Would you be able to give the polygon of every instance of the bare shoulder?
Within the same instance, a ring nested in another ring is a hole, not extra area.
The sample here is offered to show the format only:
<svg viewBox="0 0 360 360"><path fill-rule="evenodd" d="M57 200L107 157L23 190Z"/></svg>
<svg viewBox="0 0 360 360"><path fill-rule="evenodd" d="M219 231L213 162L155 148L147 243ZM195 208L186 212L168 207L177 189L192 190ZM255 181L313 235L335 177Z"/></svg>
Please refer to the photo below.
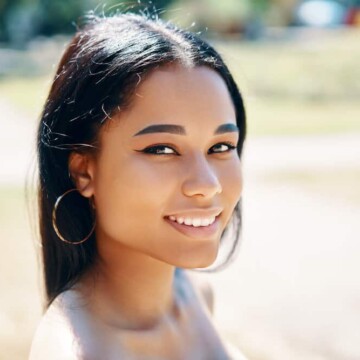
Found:
<svg viewBox="0 0 360 360"><path fill-rule="evenodd" d="M208 309L211 314L213 314L214 310L214 292L211 283L201 274L199 274L189 270L185 270L185 273L190 281L195 290L200 296L201 299L204 303Z"/></svg>
<svg viewBox="0 0 360 360"><path fill-rule="evenodd" d="M36 330L32 341L29 360L49 360L47 359L77 360L81 359L76 342L76 340L67 316L63 310L60 302L55 300L47 310L41 319Z"/></svg>

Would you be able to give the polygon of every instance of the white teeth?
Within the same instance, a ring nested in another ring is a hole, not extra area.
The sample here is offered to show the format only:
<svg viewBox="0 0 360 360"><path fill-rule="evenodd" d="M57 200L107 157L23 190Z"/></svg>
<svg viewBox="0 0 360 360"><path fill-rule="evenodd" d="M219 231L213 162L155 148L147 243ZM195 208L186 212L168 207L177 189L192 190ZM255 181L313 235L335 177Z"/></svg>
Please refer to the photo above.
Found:
<svg viewBox="0 0 360 360"><path fill-rule="evenodd" d="M201 221L201 225L204 226L208 226L209 225L211 220L209 219L202 219Z"/></svg>
<svg viewBox="0 0 360 360"><path fill-rule="evenodd" d="M195 227L201 226L202 224L202 220L200 219L195 219L192 221L192 225Z"/></svg>
<svg viewBox="0 0 360 360"><path fill-rule="evenodd" d="M187 225L192 225L192 220L189 218L185 218L184 222L186 226Z"/></svg>
<svg viewBox="0 0 360 360"><path fill-rule="evenodd" d="M183 218L181 217L177 218L174 216L169 216L169 219L173 221L175 221L180 224L184 224L190 226L196 227L203 226L208 226L215 222L215 217L205 218L206 219L194 218L194 219L187 217L188 218Z"/></svg>

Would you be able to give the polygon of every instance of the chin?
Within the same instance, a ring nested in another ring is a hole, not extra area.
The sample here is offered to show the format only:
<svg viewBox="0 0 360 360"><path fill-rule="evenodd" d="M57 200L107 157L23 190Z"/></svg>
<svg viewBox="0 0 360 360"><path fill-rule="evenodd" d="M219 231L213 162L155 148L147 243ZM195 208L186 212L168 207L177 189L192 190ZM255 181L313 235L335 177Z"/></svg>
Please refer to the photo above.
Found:
<svg viewBox="0 0 360 360"><path fill-rule="evenodd" d="M204 261L199 263L194 266L190 267L193 269L198 268L206 268L212 265L215 261L216 259L216 255L214 259L213 257L212 259L208 261Z"/></svg>
<svg viewBox="0 0 360 360"><path fill-rule="evenodd" d="M183 268L187 269L204 268L211 266L215 261L217 257L218 253L217 249L216 251L210 251L205 254L203 251L201 254L196 254L198 255L192 254L192 256L186 256L176 259L174 266Z"/></svg>

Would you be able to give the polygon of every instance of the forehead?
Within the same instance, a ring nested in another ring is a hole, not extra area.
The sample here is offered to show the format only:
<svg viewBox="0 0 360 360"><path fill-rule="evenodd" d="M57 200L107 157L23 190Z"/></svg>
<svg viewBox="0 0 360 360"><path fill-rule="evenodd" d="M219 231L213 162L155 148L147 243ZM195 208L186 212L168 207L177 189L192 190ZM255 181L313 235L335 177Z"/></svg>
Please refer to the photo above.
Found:
<svg viewBox="0 0 360 360"><path fill-rule="evenodd" d="M178 66L168 66L154 70L140 81L134 92L132 104L130 108L116 115L116 127L121 127L121 131L134 134L144 127L154 124L175 124L180 125L190 130L196 131L200 129L205 130L204 126L212 130L224 123L236 123L235 110L228 90L222 77L216 72L208 67L202 66L191 68L186 68Z"/></svg>

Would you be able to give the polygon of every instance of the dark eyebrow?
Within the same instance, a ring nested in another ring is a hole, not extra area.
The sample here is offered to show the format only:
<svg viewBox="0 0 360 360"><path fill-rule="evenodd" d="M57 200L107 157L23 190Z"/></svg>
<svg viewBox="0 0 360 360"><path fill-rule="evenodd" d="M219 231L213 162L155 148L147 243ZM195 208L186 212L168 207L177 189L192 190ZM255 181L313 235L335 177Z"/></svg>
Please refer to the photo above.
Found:
<svg viewBox="0 0 360 360"><path fill-rule="evenodd" d="M158 124L154 125L151 125L141 130L134 135L135 136L153 133L169 133L179 135L186 135L186 131L185 131L184 127L178 125L168 124Z"/></svg>
<svg viewBox="0 0 360 360"><path fill-rule="evenodd" d="M134 135L132 136L137 136L146 134L155 133L169 133L179 135L186 135L186 131L184 127L179 125L167 124L157 124L155 125L151 125L141 130ZM231 132L239 132L239 129L235 124L231 123L221 124L215 131L214 134L215 135Z"/></svg>
<svg viewBox="0 0 360 360"><path fill-rule="evenodd" d="M231 132L240 132L239 128L234 124L232 123L227 123L219 126L214 133L214 135L216 135Z"/></svg>

